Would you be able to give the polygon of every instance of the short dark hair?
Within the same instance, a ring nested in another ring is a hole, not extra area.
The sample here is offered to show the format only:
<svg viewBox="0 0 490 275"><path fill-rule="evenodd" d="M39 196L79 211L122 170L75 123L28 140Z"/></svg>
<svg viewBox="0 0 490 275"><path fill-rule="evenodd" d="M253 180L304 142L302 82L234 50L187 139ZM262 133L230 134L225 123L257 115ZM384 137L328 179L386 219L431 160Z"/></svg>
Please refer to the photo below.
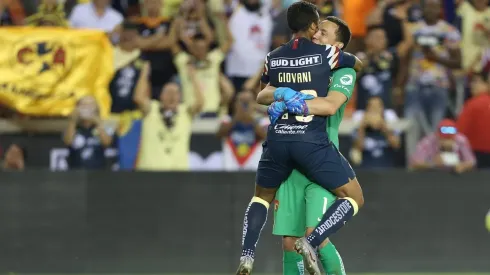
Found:
<svg viewBox="0 0 490 275"><path fill-rule="evenodd" d="M345 45L342 48L342 50L347 47L351 39L351 31L346 22L339 18L334 16L329 16L324 20L327 20L337 25L338 29L336 33L337 39L337 40Z"/></svg>
<svg viewBox="0 0 490 275"><path fill-rule="evenodd" d="M302 1L293 3L288 9L287 12L287 19L288 25L290 29L293 33L297 33L303 31L307 31L313 23L318 24L319 19L318 8L313 4L308 2Z"/></svg>

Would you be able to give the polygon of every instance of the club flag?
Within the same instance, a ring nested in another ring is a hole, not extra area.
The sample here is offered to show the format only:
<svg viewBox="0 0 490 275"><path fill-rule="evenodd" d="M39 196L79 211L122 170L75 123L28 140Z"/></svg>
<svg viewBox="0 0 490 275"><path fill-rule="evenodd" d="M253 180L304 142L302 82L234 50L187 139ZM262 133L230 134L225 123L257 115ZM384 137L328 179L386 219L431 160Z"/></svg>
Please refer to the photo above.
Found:
<svg viewBox="0 0 490 275"><path fill-rule="evenodd" d="M15 110L20 113L37 116L67 116L71 114L76 104L77 100L86 95L93 95L98 102L102 118L106 118L110 112L111 100L108 87L114 73L113 50L110 42L103 32L92 30L78 30L59 28L14 27L0 28L0 104Z"/></svg>

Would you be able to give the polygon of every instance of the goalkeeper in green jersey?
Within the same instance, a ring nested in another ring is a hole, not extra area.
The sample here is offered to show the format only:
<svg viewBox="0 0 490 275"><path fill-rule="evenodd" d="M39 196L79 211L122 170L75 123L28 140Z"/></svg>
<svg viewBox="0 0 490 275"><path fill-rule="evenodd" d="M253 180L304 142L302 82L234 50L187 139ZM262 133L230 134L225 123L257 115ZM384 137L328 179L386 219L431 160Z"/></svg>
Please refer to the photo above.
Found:
<svg viewBox="0 0 490 275"><path fill-rule="evenodd" d="M280 187L276 195L273 234L283 236L283 275L300 275L305 274L302 256L294 251L295 241L313 231L326 211L336 199L335 195L309 180L297 170L293 170L292 174ZM335 114L327 118L327 130L329 138L338 149L339 143L338 134L339 126L343 117L345 107L352 94L356 79L356 72L350 68L344 68L334 71L330 82L329 93L339 93L338 98L343 101ZM349 28L343 21L335 17L329 17L319 25L319 30L312 41L318 44L330 44L342 49L346 47L351 35ZM345 271L341 257L333 244L327 240L319 247L320 260L327 275L344 275ZM276 87L268 86L258 95L257 102L267 105L272 103L273 99L272 95Z"/></svg>

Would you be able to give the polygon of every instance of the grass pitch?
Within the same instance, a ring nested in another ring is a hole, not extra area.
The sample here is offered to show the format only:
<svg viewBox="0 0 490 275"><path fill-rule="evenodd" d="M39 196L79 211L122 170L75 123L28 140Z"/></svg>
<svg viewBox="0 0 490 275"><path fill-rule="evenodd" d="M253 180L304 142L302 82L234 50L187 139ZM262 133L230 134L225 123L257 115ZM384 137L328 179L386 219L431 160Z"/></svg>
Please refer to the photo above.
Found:
<svg viewBox="0 0 490 275"><path fill-rule="evenodd" d="M459 273L348 273L348 275L490 275L490 273L472 273L463 272ZM162 273L158 274L119 274L114 273L110 274L106 273L104 274L69 274L72 275L230 275L228 274L213 274L211 273L203 274L192 273L186 274ZM11 272L13 273L4 273L0 275L67 275L65 274L31 274L17 273ZM282 275L280 274L270 274L258 273L254 275Z"/></svg>

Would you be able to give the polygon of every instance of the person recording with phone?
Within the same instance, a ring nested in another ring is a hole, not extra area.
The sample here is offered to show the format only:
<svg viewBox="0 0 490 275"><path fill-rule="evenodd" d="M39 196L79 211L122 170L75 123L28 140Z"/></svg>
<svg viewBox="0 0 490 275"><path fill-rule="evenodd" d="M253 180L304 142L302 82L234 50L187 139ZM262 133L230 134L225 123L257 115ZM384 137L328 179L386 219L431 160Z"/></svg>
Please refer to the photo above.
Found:
<svg viewBox="0 0 490 275"><path fill-rule="evenodd" d="M436 132L429 135L422 139L417 145L416 150L411 157L410 164L411 168L415 170L442 169L449 169L459 174L471 170L476 167L476 159L468 140L462 133L458 132L456 122L450 119L444 119L439 124Z"/></svg>
<svg viewBox="0 0 490 275"><path fill-rule="evenodd" d="M217 132L218 137L223 139L223 157L225 170L255 170L259 161L262 150L260 144L265 139L269 122L268 118L260 115L257 109L258 105L255 102L255 97L253 93L249 91L242 91L237 95L232 116L225 115Z"/></svg>
<svg viewBox="0 0 490 275"><path fill-rule="evenodd" d="M106 130L100 117L99 108L94 97L90 96L83 96L78 102L72 114L67 128L62 139L69 150L68 166L72 169L102 169L106 168L105 148L111 146L113 138L111 132Z"/></svg>

